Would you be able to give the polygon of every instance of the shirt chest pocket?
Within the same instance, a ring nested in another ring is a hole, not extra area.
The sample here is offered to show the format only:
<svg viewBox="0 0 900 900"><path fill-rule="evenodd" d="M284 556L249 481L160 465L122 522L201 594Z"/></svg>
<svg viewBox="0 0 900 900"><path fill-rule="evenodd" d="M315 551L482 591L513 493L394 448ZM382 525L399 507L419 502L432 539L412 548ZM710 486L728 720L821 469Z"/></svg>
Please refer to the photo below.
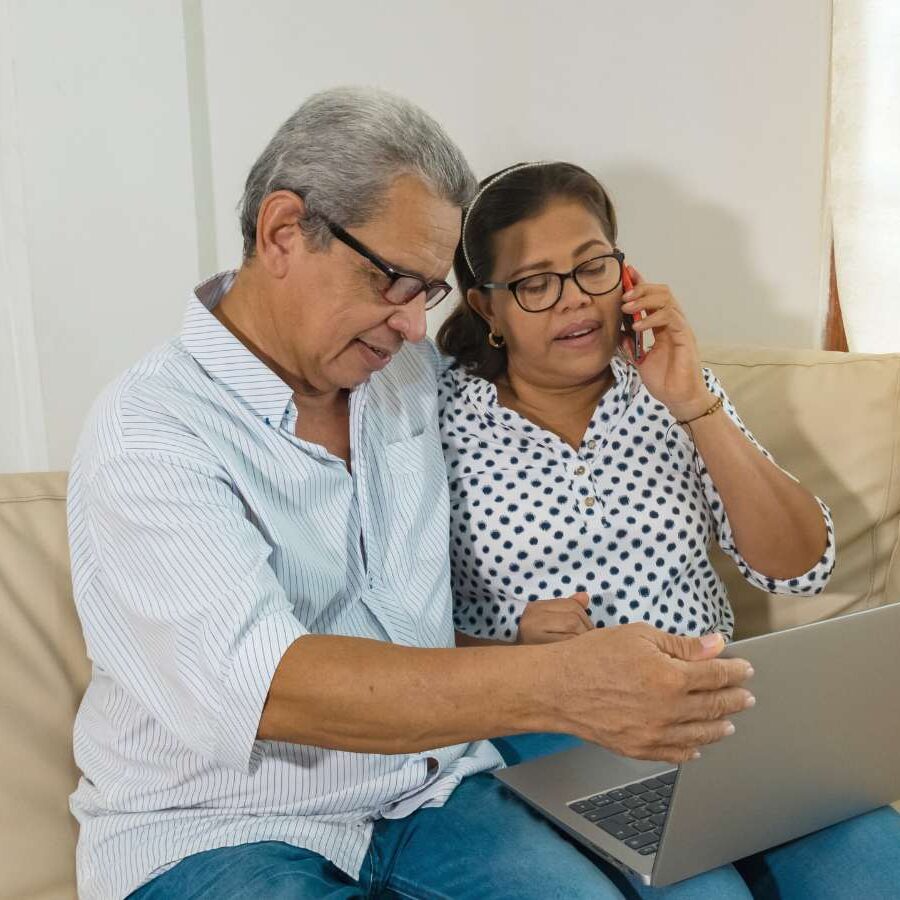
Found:
<svg viewBox="0 0 900 900"><path fill-rule="evenodd" d="M385 484L385 496L388 500L388 517L386 557L392 563L405 570L418 559L429 558L448 553L448 518L449 512L446 476L440 445L437 436L426 431L418 435L396 441L385 448L383 479Z"/></svg>

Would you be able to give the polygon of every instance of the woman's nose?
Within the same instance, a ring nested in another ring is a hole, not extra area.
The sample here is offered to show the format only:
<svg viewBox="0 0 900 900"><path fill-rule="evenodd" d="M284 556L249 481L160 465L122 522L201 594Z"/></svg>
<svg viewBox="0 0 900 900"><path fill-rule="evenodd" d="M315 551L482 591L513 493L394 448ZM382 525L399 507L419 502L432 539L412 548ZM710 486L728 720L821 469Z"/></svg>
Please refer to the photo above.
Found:
<svg viewBox="0 0 900 900"><path fill-rule="evenodd" d="M576 282L574 277L570 275L563 281L562 292L558 305L561 310L577 308L592 303L592 297L584 292Z"/></svg>

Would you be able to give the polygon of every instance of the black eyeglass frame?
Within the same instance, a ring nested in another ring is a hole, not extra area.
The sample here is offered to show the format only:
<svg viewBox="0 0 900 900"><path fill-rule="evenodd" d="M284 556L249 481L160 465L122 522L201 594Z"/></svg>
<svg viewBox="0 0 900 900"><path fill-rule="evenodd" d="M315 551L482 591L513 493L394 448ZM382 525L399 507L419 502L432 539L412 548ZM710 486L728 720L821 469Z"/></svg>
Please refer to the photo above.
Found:
<svg viewBox="0 0 900 900"><path fill-rule="evenodd" d="M611 253L596 256L584 261L567 273L549 272L538 272L529 274L510 282L502 283L483 283L478 289L506 289L512 293L517 304L524 312L535 313L544 312L554 307L561 299L567 279L572 278L575 282L579 289L590 296L600 296L613 292L622 282L622 274L625 256L623 251L615 247ZM531 309L524 306L517 293L518 286L523 282L529 279L546 275L553 275L559 279L558 284L559 288L557 297L552 303L539 309ZM613 258L619 263L619 276L615 284L606 291L594 292L587 290L579 281L577 275L578 270L591 263L603 258Z"/></svg>
<svg viewBox="0 0 900 900"><path fill-rule="evenodd" d="M421 293L425 294L425 310L434 309L452 290L452 286L445 281L427 282L418 275L396 268L379 257L362 243L339 226L331 222L327 222L328 227L333 236L367 260L391 280L389 284L382 293L382 297L392 305L401 306L410 302ZM421 285L421 289L414 292L407 299L399 301L390 299L389 292L398 281L403 278L411 280Z"/></svg>

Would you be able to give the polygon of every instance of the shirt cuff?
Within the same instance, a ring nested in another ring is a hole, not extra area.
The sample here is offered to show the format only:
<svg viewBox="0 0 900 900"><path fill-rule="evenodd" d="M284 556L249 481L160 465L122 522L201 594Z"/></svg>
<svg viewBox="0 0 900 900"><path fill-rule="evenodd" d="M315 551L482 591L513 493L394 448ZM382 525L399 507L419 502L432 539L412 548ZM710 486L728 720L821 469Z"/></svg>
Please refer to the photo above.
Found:
<svg viewBox="0 0 900 900"><path fill-rule="evenodd" d="M284 654L296 639L309 633L289 611L279 611L260 619L242 638L223 676L220 697L220 712L216 740L216 756L225 766L243 774L251 774L259 764L260 751L256 737L263 708L276 670Z"/></svg>

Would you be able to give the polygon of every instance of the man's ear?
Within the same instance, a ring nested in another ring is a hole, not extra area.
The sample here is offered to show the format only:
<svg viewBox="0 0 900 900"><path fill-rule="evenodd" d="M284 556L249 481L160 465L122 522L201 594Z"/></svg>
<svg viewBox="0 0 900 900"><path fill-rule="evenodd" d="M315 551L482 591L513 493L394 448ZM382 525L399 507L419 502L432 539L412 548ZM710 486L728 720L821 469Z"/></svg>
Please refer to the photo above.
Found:
<svg viewBox="0 0 900 900"><path fill-rule="evenodd" d="M476 288L469 288L466 293L466 301L469 306L473 310L484 319L490 330L492 330L493 314L493 305L490 291L482 291Z"/></svg>
<svg viewBox="0 0 900 900"><path fill-rule="evenodd" d="M291 253L305 246L304 236L298 224L305 214L305 203L299 195L287 190L280 190L267 195L261 204L257 219L256 255L273 277L283 277L287 270Z"/></svg>

